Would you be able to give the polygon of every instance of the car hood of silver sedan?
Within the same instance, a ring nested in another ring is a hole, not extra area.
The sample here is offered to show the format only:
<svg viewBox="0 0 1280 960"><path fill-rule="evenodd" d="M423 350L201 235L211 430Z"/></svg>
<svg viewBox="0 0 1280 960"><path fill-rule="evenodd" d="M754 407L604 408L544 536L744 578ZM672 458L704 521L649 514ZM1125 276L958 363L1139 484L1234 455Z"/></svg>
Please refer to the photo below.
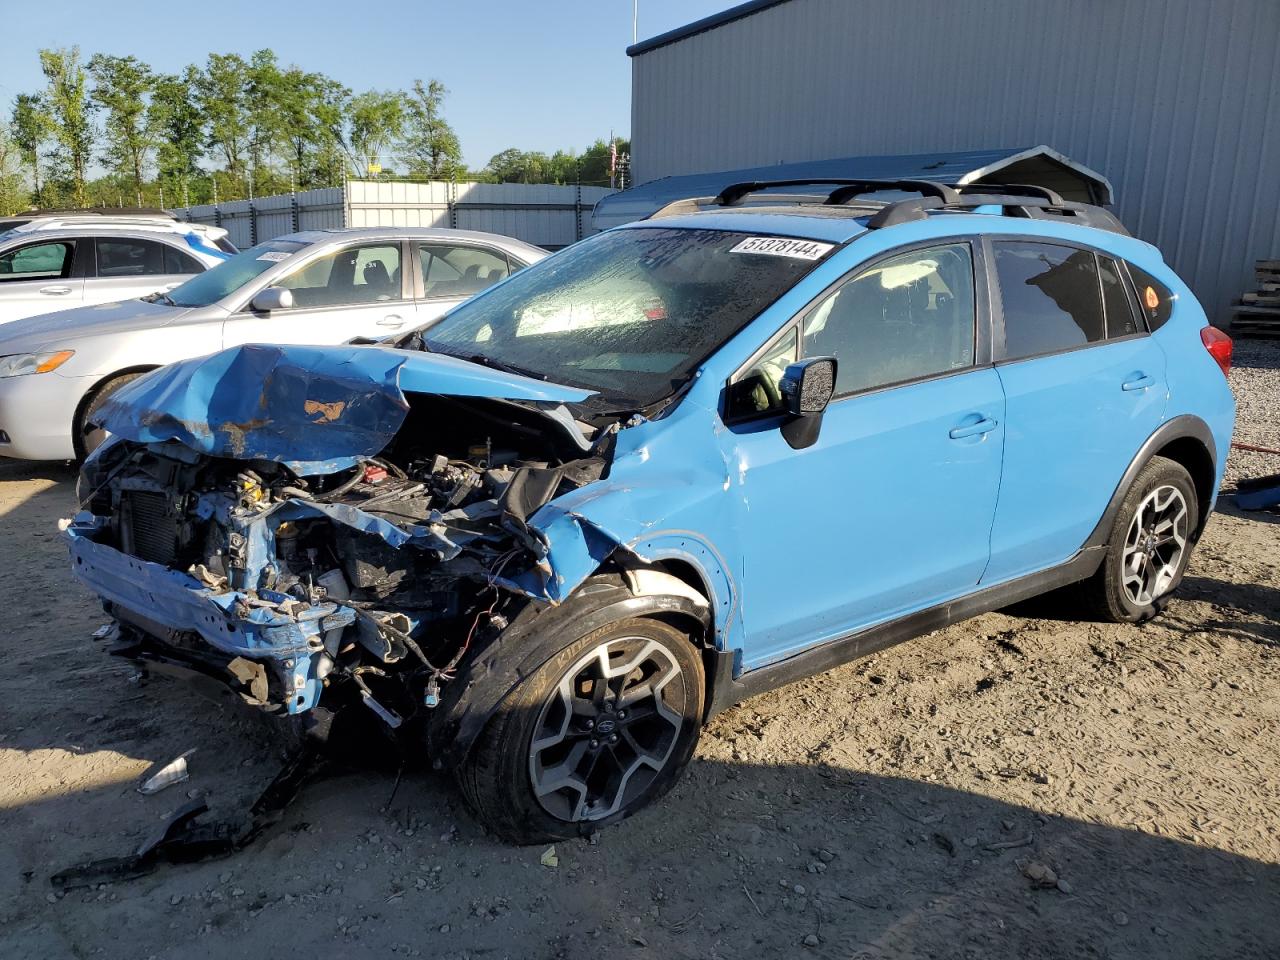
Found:
<svg viewBox="0 0 1280 960"><path fill-rule="evenodd" d="M210 308L173 307L165 303L134 299L125 301L74 308L64 311L25 318L0 325L0 355L38 351L47 347L55 347L90 336L123 334L169 325L198 311L201 316Z"/></svg>

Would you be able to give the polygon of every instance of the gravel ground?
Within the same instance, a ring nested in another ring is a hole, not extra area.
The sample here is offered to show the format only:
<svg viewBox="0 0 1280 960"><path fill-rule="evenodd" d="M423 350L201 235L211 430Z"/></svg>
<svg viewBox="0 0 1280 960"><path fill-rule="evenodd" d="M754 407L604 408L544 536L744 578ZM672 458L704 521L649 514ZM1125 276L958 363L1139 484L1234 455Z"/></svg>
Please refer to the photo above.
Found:
<svg viewBox="0 0 1280 960"><path fill-rule="evenodd" d="M448 784L425 773L356 768L312 784L266 839L232 857L58 897L47 884L51 872L81 860L127 853L189 796L206 795L216 816L239 812L278 768L276 747L259 720L176 683L133 683L129 666L105 658L88 637L103 619L89 595L72 585L54 522L70 508L71 474L61 467L0 466L0 549L5 560L0 685L0 957L188 958L267 955L587 958L609 953L679 957L1280 957L1280 765L1275 748L1280 706L1280 515L1239 513L1224 496L1178 597L1161 619L1144 627L1075 623L1028 610L990 614L745 703L713 720L687 776L661 806L587 841L557 845L555 866L543 865L545 850L505 847L480 831ZM1238 342L1232 381L1240 403L1239 439L1280 447L1280 343ZM135 792L148 769L190 749L191 781L152 797ZM1280 458L1240 453L1229 464L1228 489L1241 477L1280 471Z"/></svg>

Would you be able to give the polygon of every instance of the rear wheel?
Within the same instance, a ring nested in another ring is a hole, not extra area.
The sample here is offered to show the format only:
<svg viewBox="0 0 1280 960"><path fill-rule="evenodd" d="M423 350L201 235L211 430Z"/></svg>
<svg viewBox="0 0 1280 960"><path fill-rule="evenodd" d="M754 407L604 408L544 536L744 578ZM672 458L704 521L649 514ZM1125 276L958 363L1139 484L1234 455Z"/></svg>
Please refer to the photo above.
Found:
<svg viewBox="0 0 1280 960"><path fill-rule="evenodd" d="M1082 585L1085 600L1099 618L1116 622L1141 622L1157 615L1181 580L1191 555L1193 533L1199 528L1198 505L1194 484L1188 472L1177 462L1156 456L1143 468L1121 505L1110 533L1108 553L1096 575Z"/></svg>
<svg viewBox="0 0 1280 960"><path fill-rule="evenodd" d="M73 448L77 459L82 461L106 440L109 433L99 427L88 429L95 415L109 396L122 387L143 375L144 371L120 375L110 379L98 386L72 425Z"/></svg>
<svg viewBox="0 0 1280 960"><path fill-rule="evenodd" d="M699 735L704 688L701 658L685 635L663 622L633 618L609 625L570 643L522 681L500 707L457 774L468 804L489 828L516 843L537 843L583 835L631 815L667 791L689 760Z"/></svg>

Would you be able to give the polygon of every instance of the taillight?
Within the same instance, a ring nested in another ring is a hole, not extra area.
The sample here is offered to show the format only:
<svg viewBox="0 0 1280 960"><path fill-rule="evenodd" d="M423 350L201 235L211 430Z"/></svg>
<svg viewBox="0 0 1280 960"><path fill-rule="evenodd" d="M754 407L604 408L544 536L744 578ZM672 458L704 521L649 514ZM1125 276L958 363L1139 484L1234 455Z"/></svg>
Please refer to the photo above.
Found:
<svg viewBox="0 0 1280 960"><path fill-rule="evenodd" d="M1221 330L1213 326L1205 326L1200 332L1200 337L1205 348L1225 375L1229 372L1232 358L1233 342L1231 338Z"/></svg>

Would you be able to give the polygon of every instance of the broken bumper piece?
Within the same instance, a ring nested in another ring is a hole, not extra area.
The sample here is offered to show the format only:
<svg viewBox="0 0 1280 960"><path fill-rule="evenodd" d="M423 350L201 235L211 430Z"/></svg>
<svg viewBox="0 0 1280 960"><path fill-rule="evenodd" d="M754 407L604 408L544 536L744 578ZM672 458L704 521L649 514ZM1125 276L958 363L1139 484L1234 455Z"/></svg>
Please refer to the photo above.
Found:
<svg viewBox="0 0 1280 960"><path fill-rule="evenodd" d="M308 605L282 595L274 606L270 600L233 590L215 591L192 576L127 554L94 540L103 528L99 519L82 514L67 528L72 566L79 579L102 597L114 617L141 627L155 641L195 634L211 648L226 657L227 682L254 690L252 699L263 700L267 685L259 670L266 668L274 673L273 706L281 706L292 715L312 709L319 700L323 678L331 662L324 648L324 635L355 623L355 610L328 601ZM190 655L174 659L189 662Z"/></svg>

